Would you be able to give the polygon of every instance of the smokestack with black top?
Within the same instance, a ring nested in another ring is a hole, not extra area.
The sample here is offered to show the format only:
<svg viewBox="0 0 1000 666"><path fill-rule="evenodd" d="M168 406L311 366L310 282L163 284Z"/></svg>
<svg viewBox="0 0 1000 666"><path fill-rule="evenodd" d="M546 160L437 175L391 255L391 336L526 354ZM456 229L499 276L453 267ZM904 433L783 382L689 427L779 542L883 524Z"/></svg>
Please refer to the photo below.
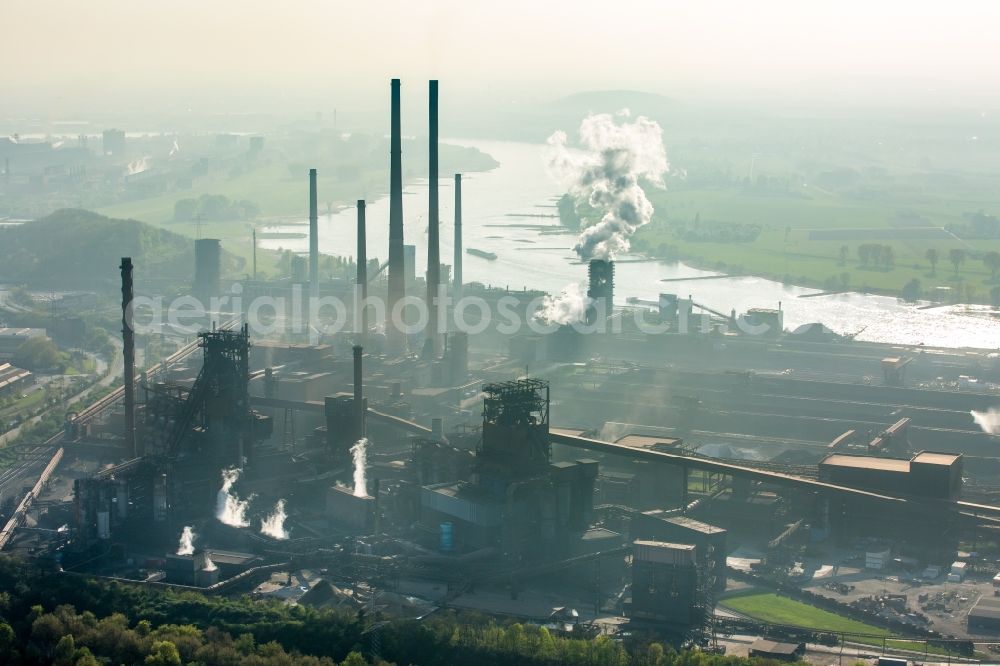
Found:
<svg viewBox="0 0 1000 666"><path fill-rule="evenodd" d="M463 285L462 264L462 196L461 191L462 175L459 173L454 176L455 183L454 186L455 191L454 232L454 251L453 284L454 299L456 302L461 298Z"/></svg>
<svg viewBox="0 0 1000 666"><path fill-rule="evenodd" d="M390 347L395 352L401 351L403 346L402 333L391 324L392 316L397 303L404 297L404 255L401 148L400 95L400 79L391 79L391 127L390 150L390 195L389 240L388 294L386 331Z"/></svg>
<svg viewBox="0 0 1000 666"><path fill-rule="evenodd" d="M357 274L356 278L357 284L356 298L360 298L361 304L356 313L360 318L360 330L363 341L368 331L367 309L366 305L367 295L367 272L365 199L357 200Z"/></svg>
<svg viewBox="0 0 1000 666"><path fill-rule="evenodd" d="M363 393L363 380L362 376L363 368L362 366L363 348L360 344L353 346L354 397L355 429L356 439L366 436L366 405Z"/></svg>
<svg viewBox="0 0 1000 666"><path fill-rule="evenodd" d="M309 170L309 216L309 270L310 296L317 299L319 294L318 273L318 215L317 192L317 170L314 168Z"/></svg>
<svg viewBox="0 0 1000 666"><path fill-rule="evenodd" d="M429 80L429 172L428 235L427 298L429 317L427 334L432 344L432 352L436 358L438 351L438 314L437 299L440 280L439 225L439 201L438 190L439 182L438 159L438 80Z"/></svg>
<svg viewBox="0 0 1000 666"><path fill-rule="evenodd" d="M587 296L592 300L587 312L588 323L592 323L598 318L605 318L613 314L614 284L614 262L606 259L592 259L589 263L589 284Z"/></svg>
<svg viewBox="0 0 1000 666"><path fill-rule="evenodd" d="M130 257L123 257L120 264L121 276L122 306L122 326L124 365L123 374L124 384L125 430L124 434L126 449L133 458L138 456L135 427L135 346L132 314L133 286L133 265Z"/></svg>

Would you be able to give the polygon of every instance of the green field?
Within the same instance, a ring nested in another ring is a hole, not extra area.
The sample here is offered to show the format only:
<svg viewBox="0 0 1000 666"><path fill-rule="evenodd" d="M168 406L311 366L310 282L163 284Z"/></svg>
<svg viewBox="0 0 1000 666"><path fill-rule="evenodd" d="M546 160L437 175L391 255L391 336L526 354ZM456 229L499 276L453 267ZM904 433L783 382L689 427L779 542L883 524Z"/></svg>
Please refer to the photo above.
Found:
<svg viewBox="0 0 1000 666"><path fill-rule="evenodd" d="M718 605L757 620L773 624L787 625L834 633L857 634L867 634L868 636L846 636L846 641L881 647L883 641L875 636L891 636L890 632L885 629L830 612L795 600L772 593L749 590L744 593L739 593L720 599ZM887 640L886 645L891 648L918 652L923 652L925 648L924 643L904 640ZM945 654L945 650L932 646L928 651L932 653Z"/></svg>
<svg viewBox="0 0 1000 666"><path fill-rule="evenodd" d="M252 261L252 227L269 221L290 218L305 219L308 215L308 181L304 178L292 178L286 165L268 164L243 173L235 178L218 177L200 180L195 187L154 197L98 208L96 212L109 217L123 219L136 219L186 236L219 238L225 250L244 259L248 268ZM196 199L204 194L221 194L232 200L249 200L258 205L261 211L260 219L252 221L202 219L200 223L174 221L174 205L180 199L191 198ZM328 203L345 202L359 192L370 195L380 193L386 186L381 170L364 173L360 180L345 182L332 176L319 176L317 186L320 193L320 210L325 211ZM277 253L258 249L258 269L261 274L274 274L277 269Z"/></svg>
<svg viewBox="0 0 1000 666"><path fill-rule="evenodd" d="M963 213L980 210L997 210L1000 205L983 202L988 193L973 192L964 197L956 195L899 194L870 201L858 201L842 195L804 187L781 194L764 195L736 188L653 191L651 197L657 210L653 221L636 234L636 248L658 255L673 255L699 266L734 273L760 275L801 285L827 289L843 289L897 293L912 279L919 280L924 296L987 301L991 290L998 285L982 258L984 252L1000 250L1000 239L969 240L951 236L937 239L905 238L908 230L898 221L913 216L936 228L965 222ZM675 231L677 224L692 224L697 215L700 226L708 229L719 223L758 225L761 233L753 240L744 242L719 242L683 239ZM890 246L894 257L891 266L863 265L857 250L864 242ZM956 270L947 257L953 247L966 251L966 260ZM810 239L810 231L835 230L843 236L835 240ZM934 271L925 255L931 247L941 256ZM882 230L890 236L884 239L865 239L872 230ZM846 261L841 255L846 246Z"/></svg>

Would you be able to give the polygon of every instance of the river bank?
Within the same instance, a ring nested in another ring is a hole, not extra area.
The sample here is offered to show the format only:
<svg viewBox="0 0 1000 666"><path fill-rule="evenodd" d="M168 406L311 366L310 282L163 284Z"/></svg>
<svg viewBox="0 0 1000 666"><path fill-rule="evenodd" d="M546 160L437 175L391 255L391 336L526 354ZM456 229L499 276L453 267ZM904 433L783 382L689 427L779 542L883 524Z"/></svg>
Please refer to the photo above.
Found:
<svg viewBox="0 0 1000 666"><path fill-rule="evenodd" d="M686 282L686 278L720 275L720 271L702 269L686 263L657 261L629 262L637 256L622 256L616 268L616 302L624 305L629 297L655 301L661 292L675 292L721 312L743 312L754 307L777 307L781 302L787 329L818 321L839 333L856 335L858 340L951 347L1000 348L1000 322L994 319L989 309L974 305L954 305L926 311L890 296L851 292L808 298L798 298L817 290L752 275ZM562 192L546 169L543 144L460 140L493 156L501 165L494 170L463 176L463 246L497 254L495 261L464 255L464 280L515 290L538 289L554 294L586 281L587 269L572 250L577 235L564 227L555 219L524 225L514 218L552 208ZM427 180L409 179L404 185L404 243L415 245L418 268L426 261ZM336 255L351 255L356 242L356 216L352 206L337 213L320 216L319 251ZM385 261L388 245L388 199L367 199L368 257ZM440 180L441 222L440 253L445 263L452 263L453 179ZM260 240L261 247L305 252L309 248L306 239ZM286 229L300 231L304 215ZM286 231L285 225L276 225L267 231Z"/></svg>

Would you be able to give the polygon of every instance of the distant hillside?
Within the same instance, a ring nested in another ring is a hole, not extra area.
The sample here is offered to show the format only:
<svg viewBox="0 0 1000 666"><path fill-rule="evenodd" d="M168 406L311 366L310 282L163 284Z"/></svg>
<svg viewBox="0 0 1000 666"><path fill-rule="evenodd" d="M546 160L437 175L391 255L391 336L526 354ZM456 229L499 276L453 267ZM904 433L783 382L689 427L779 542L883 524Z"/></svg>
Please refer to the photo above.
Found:
<svg viewBox="0 0 1000 666"><path fill-rule="evenodd" d="M18 226L0 227L0 282L27 282L31 286L71 287L116 282L119 278L118 266L122 257L131 256L136 267L136 277L150 279L177 279L180 283L192 280L194 263L194 243L192 239L134 220L111 219L86 210L63 209L43 218ZM236 259L224 253L223 272L234 267Z"/></svg>

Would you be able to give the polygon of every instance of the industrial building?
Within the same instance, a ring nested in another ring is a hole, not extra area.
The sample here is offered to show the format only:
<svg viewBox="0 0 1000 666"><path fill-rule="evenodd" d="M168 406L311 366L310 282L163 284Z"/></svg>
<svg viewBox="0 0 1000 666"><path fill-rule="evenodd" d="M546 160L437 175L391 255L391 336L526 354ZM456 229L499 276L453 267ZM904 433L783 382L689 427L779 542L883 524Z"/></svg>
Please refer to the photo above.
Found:
<svg viewBox="0 0 1000 666"><path fill-rule="evenodd" d="M651 510L634 515L630 529L631 537L674 543L678 543L694 545L699 563L703 570L702 575L706 577L708 586L716 590L724 590L726 586L727 530L682 515L670 514L662 510Z"/></svg>
<svg viewBox="0 0 1000 666"><path fill-rule="evenodd" d="M9 363L0 363L0 396L10 395L21 391L33 382L33 376L30 371L14 366Z"/></svg>
<svg viewBox="0 0 1000 666"><path fill-rule="evenodd" d="M908 460L870 456L831 454L819 462L819 477L822 481L891 494L940 499L955 499L960 495L962 482L962 455L923 451Z"/></svg>
<svg viewBox="0 0 1000 666"><path fill-rule="evenodd" d="M970 632L990 634L995 634L1000 632L1000 598L992 596L982 596L975 604L969 612L967 618L967 625Z"/></svg>
<svg viewBox="0 0 1000 666"><path fill-rule="evenodd" d="M391 82L388 262L369 271L365 201L357 201L357 274L319 278L317 173L309 169L309 252L287 278L243 281L244 312L213 312L186 353L145 373L135 371L135 342L125 314L133 293L131 259L121 261L126 378L120 394L67 420L67 438L95 450L99 465L74 480L73 516L63 563L149 582L217 589L242 576L269 575L268 567L300 561L358 589L444 586L443 604L487 586L495 599L534 587L567 595L560 608L593 604L593 615L625 616L640 630L692 637L710 629L716 595L728 585L728 558L740 544L760 548L760 564L782 566L810 539L845 546L877 536L950 562L961 537L992 521L993 507L965 502L966 449L996 442L965 427L970 409L985 409L992 398L905 387L903 372L884 374L884 385L817 379L844 368L877 376L882 360L914 357L875 346L854 360L837 345L786 338L782 308L750 308L744 322L767 328L767 334L745 335L731 326L739 319L673 294L660 294L658 302L626 301L666 327L662 335L627 329L622 334L585 336L568 323L549 335L505 335L493 326L476 335L432 327L405 336L359 307L350 317L354 326L309 342L290 326L252 341L245 308L257 295L288 296L308 285L308 295L351 299L378 292L392 308L408 295L430 299L450 281L440 262L438 188L430 186L427 267L404 240L399 79ZM494 313L505 300L525 313L540 293L462 284L461 177L456 174L454 294L479 295ZM615 261L589 260L585 322L620 323L625 308L615 305ZM206 302L223 292L220 240L196 240L192 292ZM430 82L429 171L437 183L437 84ZM753 654L780 659L801 657L801 645L758 641ZM879 545L870 560L889 567L898 548ZM904 364L910 377L930 372L918 359ZM702 319L691 336L677 333L695 313Z"/></svg>
<svg viewBox="0 0 1000 666"><path fill-rule="evenodd" d="M770 659L794 662L799 660L804 655L806 647L804 643L791 643L772 640L764 638L758 638L751 645L748 652L750 657L756 657L764 659Z"/></svg>
<svg viewBox="0 0 1000 666"><path fill-rule="evenodd" d="M18 327L19 328L5 327L0 327L0 360L11 360L20 346L29 339L40 337L46 337L46 330L42 328Z"/></svg>
<svg viewBox="0 0 1000 666"><path fill-rule="evenodd" d="M431 525L450 522L454 541L472 548L499 547L508 560L517 561L570 553L589 526L592 517L594 481L597 475L597 462L585 460L552 464L549 440L549 386L535 379L484 385L482 442L476 453L473 481L426 486L421 489L421 516L424 523Z"/></svg>
<svg viewBox="0 0 1000 666"><path fill-rule="evenodd" d="M687 627L701 625L705 620L706 612L712 612L705 607L702 573L698 565L695 545L645 540L635 540L633 545L631 617L662 622L668 625Z"/></svg>

